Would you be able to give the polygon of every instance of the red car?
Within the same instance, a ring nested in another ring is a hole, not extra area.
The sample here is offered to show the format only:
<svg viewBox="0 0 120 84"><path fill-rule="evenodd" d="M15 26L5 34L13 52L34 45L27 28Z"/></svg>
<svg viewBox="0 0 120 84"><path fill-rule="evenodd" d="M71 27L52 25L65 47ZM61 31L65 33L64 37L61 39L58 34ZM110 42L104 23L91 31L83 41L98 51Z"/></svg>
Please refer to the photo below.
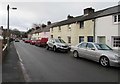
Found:
<svg viewBox="0 0 120 84"><path fill-rule="evenodd" d="M37 40L30 40L30 44L33 45L35 45L36 41Z"/></svg>
<svg viewBox="0 0 120 84"><path fill-rule="evenodd" d="M25 43L30 43L31 40L24 40Z"/></svg>
<svg viewBox="0 0 120 84"><path fill-rule="evenodd" d="M48 42L48 38L42 38L38 40L37 39L35 45L38 46L46 46L47 40Z"/></svg>

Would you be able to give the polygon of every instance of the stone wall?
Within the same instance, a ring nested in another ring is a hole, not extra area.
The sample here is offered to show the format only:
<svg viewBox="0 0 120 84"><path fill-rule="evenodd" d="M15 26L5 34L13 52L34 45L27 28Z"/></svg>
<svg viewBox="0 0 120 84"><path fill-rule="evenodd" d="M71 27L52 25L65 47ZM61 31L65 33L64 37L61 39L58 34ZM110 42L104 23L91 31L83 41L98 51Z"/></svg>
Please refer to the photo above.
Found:
<svg viewBox="0 0 120 84"><path fill-rule="evenodd" d="M0 36L0 63L2 63L2 42L3 38L4 37Z"/></svg>

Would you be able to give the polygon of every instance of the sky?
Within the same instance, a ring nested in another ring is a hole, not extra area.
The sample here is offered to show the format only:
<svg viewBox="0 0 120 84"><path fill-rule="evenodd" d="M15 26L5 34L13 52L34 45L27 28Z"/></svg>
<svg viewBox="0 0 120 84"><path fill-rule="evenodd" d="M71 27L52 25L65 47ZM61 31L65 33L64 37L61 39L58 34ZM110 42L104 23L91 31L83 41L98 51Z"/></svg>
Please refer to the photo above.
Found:
<svg viewBox="0 0 120 84"><path fill-rule="evenodd" d="M41 23L47 24L47 21L51 21L52 23L60 21L67 19L67 15L69 14L75 17L78 16L83 15L83 10L86 8L91 7L95 9L95 11L97 11L114 6L118 5L118 0L101 0L99 1L97 0L93 2L92 0L80 0L82 1L75 0L65 1L67 0L62 1L64 0L53 1L55 0L48 1L48 0L41 1L43 0L28 0L30 1L24 0L19 1L13 0L15 1L9 0L9 2L4 0L1 4L0 2L0 26L4 26L2 27L7 28L7 7L8 3L10 6L10 8L15 7L18 9L16 10L14 10L10 9L10 29L17 29L21 31L26 31L32 27L34 23L39 24L43 24Z"/></svg>

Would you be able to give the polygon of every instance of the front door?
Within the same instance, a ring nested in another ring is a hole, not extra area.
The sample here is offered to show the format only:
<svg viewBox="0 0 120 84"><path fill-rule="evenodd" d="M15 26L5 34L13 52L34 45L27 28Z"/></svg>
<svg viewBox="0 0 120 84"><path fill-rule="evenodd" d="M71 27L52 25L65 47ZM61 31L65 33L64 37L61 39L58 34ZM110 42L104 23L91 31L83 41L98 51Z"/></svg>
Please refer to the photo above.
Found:
<svg viewBox="0 0 120 84"><path fill-rule="evenodd" d="M99 36L97 37L98 39L98 43L101 43L106 44L106 40L105 36Z"/></svg>

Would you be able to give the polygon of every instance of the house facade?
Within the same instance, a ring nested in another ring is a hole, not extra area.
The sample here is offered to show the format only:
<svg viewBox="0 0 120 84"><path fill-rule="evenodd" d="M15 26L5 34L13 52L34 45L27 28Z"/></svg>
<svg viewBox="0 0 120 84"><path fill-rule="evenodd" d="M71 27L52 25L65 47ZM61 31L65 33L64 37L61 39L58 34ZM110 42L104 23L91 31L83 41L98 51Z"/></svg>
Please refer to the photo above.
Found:
<svg viewBox="0 0 120 84"><path fill-rule="evenodd" d="M39 33L41 33L36 30L34 30L31 36L31 40L35 40L39 39L40 35Z"/></svg>
<svg viewBox="0 0 120 84"><path fill-rule="evenodd" d="M86 42L91 42L104 43L108 45L114 49L118 49L120 46L120 27L119 29L120 23L120 10L117 9L120 9L120 5L118 5L113 7L112 7L102 10L94 12L94 9L90 8L84 9L84 15L83 15L76 17L71 18L63 21L57 22L57 24L50 28L50 33L51 37L56 38L61 38L71 45L75 45L83 41Z"/></svg>
<svg viewBox="0 0 120 84"><path fill-rule="evenodd" d="M90 18L92 18L94 17L90 14L94 13L94 9L90 8L86 8L85 10L84 8L84 15L76 17L70 18L66 18L68 19L57 23L56 25L51 28L50 27L50 31L51 37L56 38L61 38L67 43L74 46L78 44L79 43L84 41L85 42L93 42L94 40L94 20Z"/></svg>
<svg viewBox="0 0 120 84"><path fill-rule="evenodd" d="M120 6L114 6L116 7L112 7L105 10L100 14L99 14L95 20L95 39L97 40L94 40L98 43L104 43L108 45L114 49L118 49L120 46L120 27L119 29L120 25L120 10L117 9L120 8Z"/></svg>
<svg viewBox="0 0 120 84"><path fill-rule="evenodd" d="M69 24L67 24L59 26L54 27L50 29L50 33L53 38L61 38L66 42L71 45L75 45L83 41L85 42L90 41L88 42L93 42L93 36L94 34L93 33L94 29L93 31L94 27L94 22L92 20L88 20L86 21L82 21L83 24L80 23L82 22L76 22Z"/></svg>
<svg viewBox="0 0 120 84"><path fill-rule="evenodd" d="M34 31L31 37L32 40L37 40L43 38L50 38L50 27L53 26L54 22L52 25L51 22L49 22L46 27L45 24L42 28L42 26L35 30Z"/></svg>

